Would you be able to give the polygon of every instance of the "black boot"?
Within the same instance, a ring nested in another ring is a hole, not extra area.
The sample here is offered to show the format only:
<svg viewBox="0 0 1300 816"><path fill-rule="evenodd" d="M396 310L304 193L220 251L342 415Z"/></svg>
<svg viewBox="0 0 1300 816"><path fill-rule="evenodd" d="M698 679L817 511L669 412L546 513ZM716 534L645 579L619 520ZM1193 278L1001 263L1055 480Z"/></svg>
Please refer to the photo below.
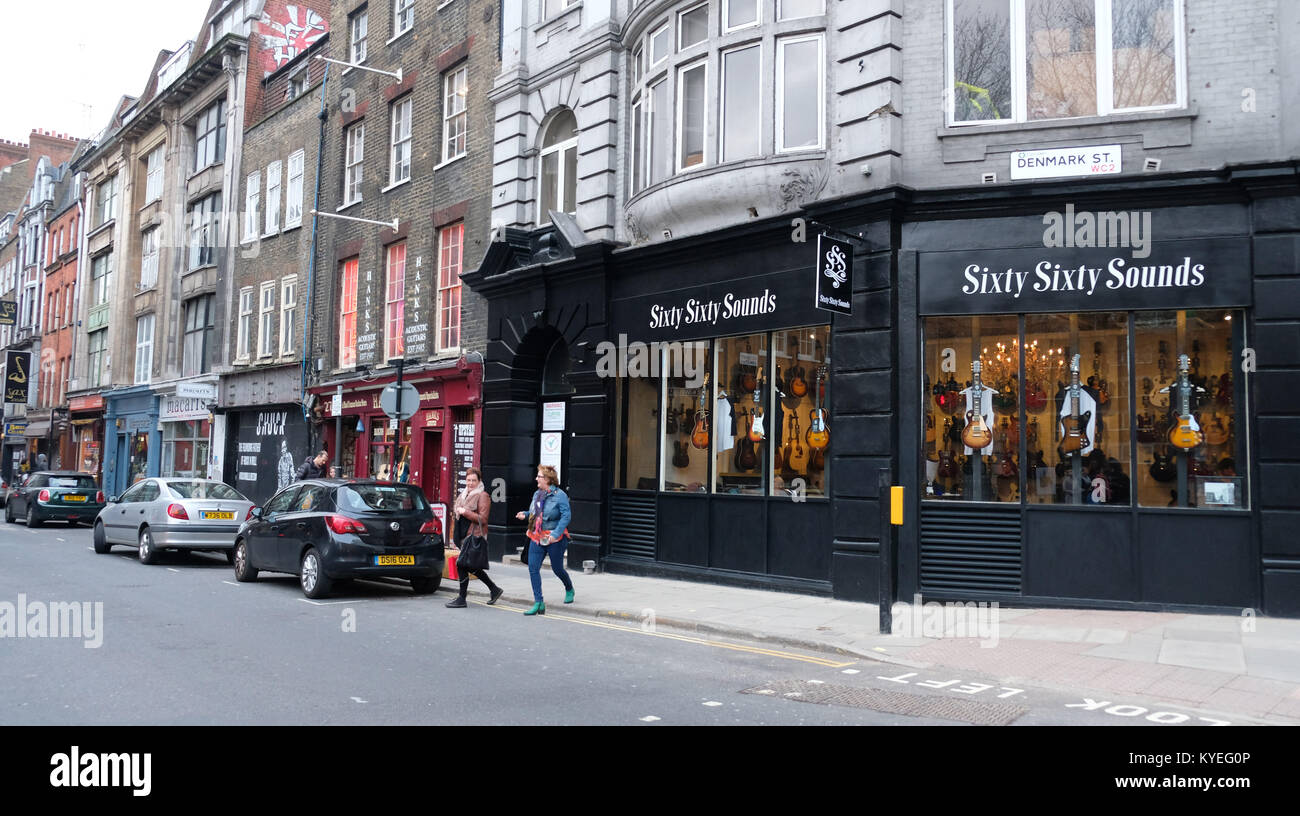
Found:
<svg viewBox="0 0 1300 816"><path fill-rule="evenodd" d="M460 596L445 604L446 608L466 608L467 606L466 600L464 596Z"/></svg>

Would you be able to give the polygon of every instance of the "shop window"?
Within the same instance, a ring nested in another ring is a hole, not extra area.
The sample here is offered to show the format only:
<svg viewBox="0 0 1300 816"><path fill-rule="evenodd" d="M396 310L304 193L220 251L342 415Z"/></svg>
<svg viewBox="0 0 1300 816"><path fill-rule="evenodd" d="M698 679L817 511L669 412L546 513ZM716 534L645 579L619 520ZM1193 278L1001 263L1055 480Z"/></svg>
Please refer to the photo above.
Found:
<svg viewBox="0 0 1300 816"><path fill-rule="evenodd" d="M709 455L713 447L714 435L709 419L712 388L706 386L704 379L709 373L708 341L669 344L663 351L663 387L665 418L661 426L663 473L661 489L670 492L706 492L708 483Z"/></svg>
<svg viewBox="0 0 1300 816"><path fill-rule="evenodd" d="M148 455L148 433L136 433L131 436L129 443L129 454L127 471L128 475L128 483L133 485L147 477Z"/></svg>
<svg viewBox="0 0 1300 816"><path fill-rule="evenodd" d="M199 421L181 421L164 423L162 458L161 462L162 476L169 477L206 478L209 447L210 423L206 420Z"/></svg>
<svg viewBox="0 0 1300 816"><path fill-rule="evenodd" d="M1244 441L1237 432L1240 389L1232 365L1240 346L1240 311L1198 311L937 317L924 318L923 440L924 496L932 499L1102 506L1244 508L1248 504L1245 480L1235 463L1244 460ZM977 383L981 386L979 413L973 409Z"/></svg>
<svg viewBox="0 0 1300 816"><path fill-rule="evenodd" d="M773 453L770 467L772 496L827 496L831 432L829 425L829 389L830 331L828 325L778 332L773 335L773 379L766 395L770 406L767 428Z"/></svg>
<svg viewBox="0 0 1300 816"><path fill-rule="evenodd" d="M386 255L387 259L385 318L385 361L400 358L404 352L404 311L406 291L405 282L406 254L406 242L401 242L388 247Z"/></svg>
<svg viewBox="0 0 1300 816"><path fill-rule="evenodd" d="M766 334L719 339L715 347L717 357L714 368L720 375L710 406L714 439L714 493L764 495L764 475L771 463L767 442L772 420L770 403L765 394L770 357Z"/></svg>
<svg viewBox="0 0 1300 816"><path fill-rule="evenodd" d="M396 443L396 430L392 427L389 418L371 418L370 431L370 477L382 481L406 481L403 475L409 471L409 455L411 439L411 422L402 422L402 441L400 448Z"/></svg>
<svg viewBox="0 0 1300 816"><path fill-rule="evenodd" d="M1178 107L1185 92L1180 89L1183 10L1181 0L949 0L951 124L967 124L1002 120L1019 122Z"/></svg>
<svg viewBox="0 0 1300 816"><path fill-rule="evenodd" d="M658 490L658 440L663 432L659 409L660 385L657 367L651 377L647 360L647 369L644 376L625 376L617 379L615 418L616 435L615 464L615 486L625 489ZM669 426L675 430L678 422L675 418Z"/></svg>

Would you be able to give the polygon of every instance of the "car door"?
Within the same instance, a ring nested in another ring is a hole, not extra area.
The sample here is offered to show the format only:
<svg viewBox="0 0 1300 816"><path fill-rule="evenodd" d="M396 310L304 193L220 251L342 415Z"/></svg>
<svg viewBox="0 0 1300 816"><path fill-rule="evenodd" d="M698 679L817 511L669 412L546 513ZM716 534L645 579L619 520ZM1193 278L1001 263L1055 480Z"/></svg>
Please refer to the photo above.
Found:
<svg viewBox="0 0 1300 816"><path fill-rule="evenodd" d="M42 474L33 474L17 493L18 504L12 514L16 517L25 517L35 497L46 483L46 476Z"/></svg>
<svg viewBox="0 0 1300 816"><path fill-rule="evenodd" d="M136 543L134 530L128 538L125 531L128 525L127 514L138 510L135 506L146 482L142 482L134 485L118 497L117 503L111 504L102 515L105 531L106 540L111 543Z"/></svg>
<svg viewBox="0 0 1300 816"><path fill-rule="evenodd" d="M286 566L281 559L278 539L284 535L286 523L284 518L293 505L293 501L301 488L301 484L294 484L272 497L263 508L261 517L256 524L252 525L248 533L250 558L256 568L277 571L292 571L297 565Z"/></svg>
<svg viewBox="0 0 1300 816"><path fill-rule="evenodd" d="M296 572L300 567L299 556L308 542L318 541L320 537L320 520L323 514L332 510L332 487L307 483L294 498L287 511L281 518L280 525L283 532L275 540L278 561L287 570Z"/></svg>

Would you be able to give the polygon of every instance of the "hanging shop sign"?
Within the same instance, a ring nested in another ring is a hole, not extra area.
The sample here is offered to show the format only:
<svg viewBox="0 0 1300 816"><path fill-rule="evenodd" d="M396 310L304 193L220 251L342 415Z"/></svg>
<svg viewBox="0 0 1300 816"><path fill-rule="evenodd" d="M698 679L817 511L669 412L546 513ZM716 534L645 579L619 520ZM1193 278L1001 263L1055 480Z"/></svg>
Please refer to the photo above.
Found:
<svg viewBox="0 0 1300 816"><path fill-rule="evenodd" d="M1013 151L1010 156L1010 176L1012 180L1106 175L1121 173L1121 145L1113 144L1024 151Z"/></svg>
<svg viewBox="0 0 1300 816"><path fill-rule="evenodd" d="M207 402L216 402L218 397L217 385L212 383L184 382L176 384L176 397L189 398L203 400Z"/></svg>
<svg viewBox="0 0 1300 816"><path fill-rule="evenodd" d="M17 305L17 301L0 301L0 325L16 325Z"/></svg>
<svg viewBox="0 0 1300 816"><path fill-rule="evenodd" d="M9 351L6 354L4 404L27 404L29 396L29 375L31 360L31 352Z"/></svg>
<svg viewBox="0 0 1300 816"><path fill-rule="evenodd" d="M1102 248L1059 250L1043 247L1026 247L992 251L964 250L918 253L919 311L923 314L1033 313L1106 310L1213 308L1250 305L1252 300L1249 242L1231 239L1197 239L1152 243L1149 257L1135 258L1131 251Z"/></svg>
<svg viewBox="0 0 1300 816"><path fill-rule="evenodd" d="M825 235L818 235L817 252L815 296L815 308L847 315L852 313L852 246L846 242L837 240Z"/></svg>

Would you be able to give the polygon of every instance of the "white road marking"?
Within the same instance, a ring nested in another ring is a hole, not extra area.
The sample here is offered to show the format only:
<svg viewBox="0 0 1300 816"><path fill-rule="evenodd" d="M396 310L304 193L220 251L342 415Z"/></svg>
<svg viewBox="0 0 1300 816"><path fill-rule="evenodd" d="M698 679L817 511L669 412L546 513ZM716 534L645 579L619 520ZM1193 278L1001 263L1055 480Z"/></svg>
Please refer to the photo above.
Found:
<svg viewBox="0 0 1300 816"><path fill-rule="evenodd" d="M60 542L64 542L67 540L65 539L60 537L56 537L56 540Z"/></svg>
<svg viewBox="0 0 1300 816"><path fill-rule="evenodd" d="M355 702L361 704L365 704L369 702L367 701L355 696L350 697L350 699Z"/></svg>
<svg viewBox="0 0 1300 816"><path fill-rule="evenodd" d="M229 581L224 579L222 583L224 583L229 585L238 587L240 585L236 582Z"/></svg>
<svg viewBox="0 0 1300 816"><path fill-rule="evenodd" d="M708 707L715 707L723 705L723 703L716 701L707 701L702 704Z"/></svg>
<svg viewBox="0 0 1300 816"><path fill-rule="evenodd" d="M848 674L854 674L861 673L856 669L844 669L841 673Z"/></svg>
<svg viewBox="0 0 1300 816"><path fill-rule="evenodd" d="M814 679L814 680L807 681L811 684L824 684L825 681L819 680Z"/></svg>
<svg viewBox="0 0 1300 816"><path fill-rule="evenodd" d="M85 549L92 551L94 551L93 545L92 547L88 547Z"/></svg>
<svg viewBox="0 0 1300 816"><path fill-rule="evenodd" d="M776 693L770 689L761 689L755 692L757 694L771 695Z"/></svg>
<svg viewBox="0 0 1300 816"><path fill-rule="evenodd" d="M354 603L359 601L347 600L324 602L316 601L304 598L300 598L297 600L319 606L322 605L330 605Z"/></svg>
<svg viewBox="0 0 1300 816"><path fill-rule="evenodd" d="M795 691L791 691L793 692L788 692L783 695L789 697L796 697L803 696L801 692Z"/></svg>
<svg viewBox="0 0 1300 816"><path fill-rule="evenodd" d="M170 571L179 573L180 571L179 569L173 568L168 567L167 569Z"/></svg>
<svg viewBox="0 0 1300 816"><path fill-rule="evenodd" d="M660 717L650 715L643 717L639 718L640 721L647 722L651 722L660 721Z"/></svg>

